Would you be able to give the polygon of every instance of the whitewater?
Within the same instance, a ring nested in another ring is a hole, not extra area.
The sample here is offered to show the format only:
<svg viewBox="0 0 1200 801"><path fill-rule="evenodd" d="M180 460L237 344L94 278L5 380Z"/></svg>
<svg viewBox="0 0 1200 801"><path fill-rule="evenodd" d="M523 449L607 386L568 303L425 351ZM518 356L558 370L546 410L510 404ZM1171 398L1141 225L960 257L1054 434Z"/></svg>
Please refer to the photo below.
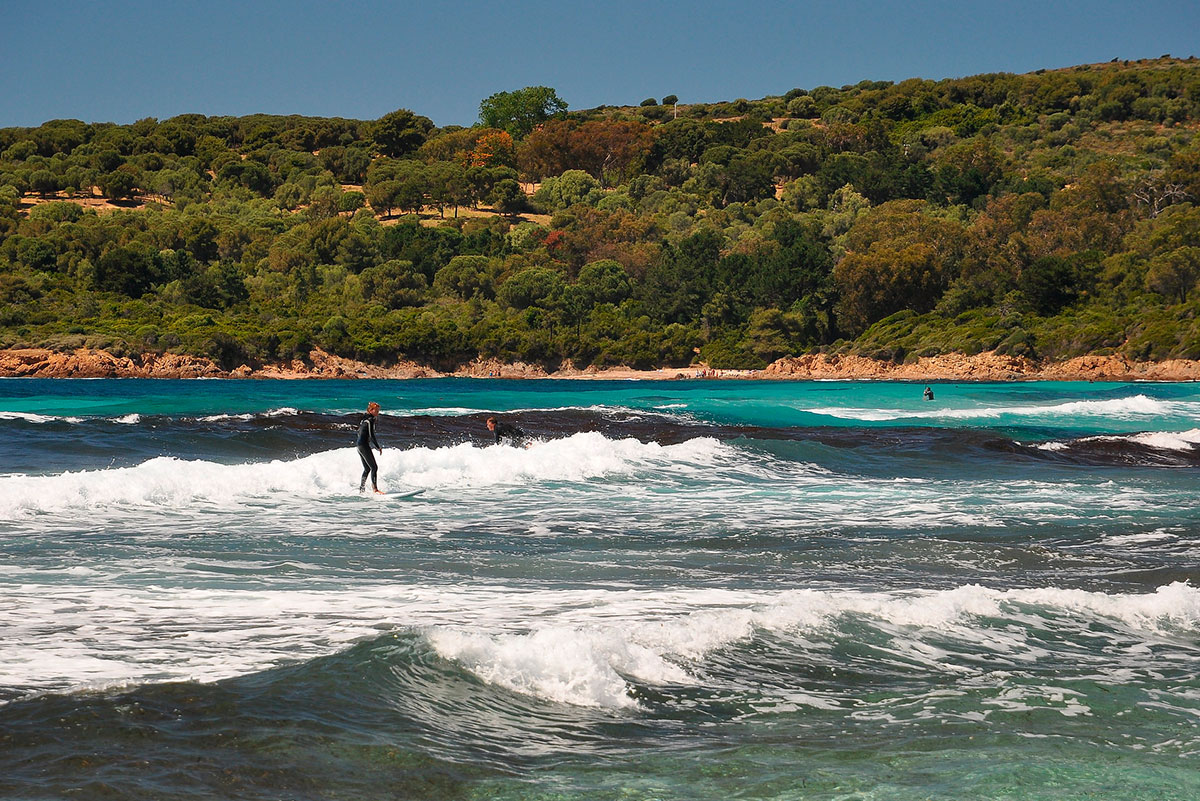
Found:
<svg viewBox="0 0 1200 801"><path fill-rule="evenodd" d="M941 384L926 402L918 384L873 382L416 380L299 382L6 379L0 387L0 798L319 798L1192 799L1200 796L1200 389L1190 384ZM380 402L380 496L359 495L354 430L368 399ZM483 421L495 413L529 433L529 447L493 445Z"/></svg>

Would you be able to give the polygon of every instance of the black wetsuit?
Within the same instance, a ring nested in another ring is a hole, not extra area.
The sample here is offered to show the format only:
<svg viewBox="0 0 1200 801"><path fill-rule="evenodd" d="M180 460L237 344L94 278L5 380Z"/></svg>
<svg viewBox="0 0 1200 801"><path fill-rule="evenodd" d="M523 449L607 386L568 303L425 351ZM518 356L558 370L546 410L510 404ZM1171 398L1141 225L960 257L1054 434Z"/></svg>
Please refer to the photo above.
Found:
<svg viewBox="0 0 1200 801"><path fill-rule="evenodd" d="M360 491L364 491L366 479L370 475L373 488L377 490L377 473L378 469L376 461L371 451L372 447L379 449L379 445L375 433L375 425L376 419L374 415L366 414L361 419L358 426L356 446L363 464L363 472L360 482Z"/></svg>
<svg viewBox="0 0 1200 801"><path fill-rule="evenodd" d="M515 426L508 423L497 421L493 430L495 444L500 444L503 439L508 439L514 445L521 445L525 443L527 436L523 430Z"/></svg>

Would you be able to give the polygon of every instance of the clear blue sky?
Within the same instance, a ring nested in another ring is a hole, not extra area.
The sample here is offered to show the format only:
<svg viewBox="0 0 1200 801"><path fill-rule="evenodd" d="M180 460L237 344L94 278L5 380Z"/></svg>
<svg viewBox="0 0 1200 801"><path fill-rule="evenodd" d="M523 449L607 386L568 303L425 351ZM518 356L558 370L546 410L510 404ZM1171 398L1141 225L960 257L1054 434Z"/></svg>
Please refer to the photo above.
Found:
<svg viewBox="0 0 1200 801"><path fill-rule="evenodd" d="M8 0L0 19L0 126L29 126L60 117L126 123L145 117L166 118L177 114L238 115L260 112L374 119L396 108L409 108L441 125L474 123L480 100L493 93L533 85L553 86L572 109L638 103L645 98L676 94L682 103L760 98L796 87L839 86L864 80L938 79L987 72L1021 72L1101 61L1200 54L1200 0L1095 1L1053 0L819 2L772 0L679 2L596 0L589 2L362 1L102 0Z"/></svg>

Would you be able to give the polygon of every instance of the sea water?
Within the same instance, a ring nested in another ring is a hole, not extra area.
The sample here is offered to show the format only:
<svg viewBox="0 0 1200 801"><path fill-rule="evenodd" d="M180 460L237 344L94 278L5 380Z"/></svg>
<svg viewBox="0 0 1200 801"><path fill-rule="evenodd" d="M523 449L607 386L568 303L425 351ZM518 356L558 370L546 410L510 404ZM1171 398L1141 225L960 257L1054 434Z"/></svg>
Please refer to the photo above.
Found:
<svg viewBox="0 0 1200 801"><path fill-rule="evenodd" d="M7 799L1200 799L1200 387L1192 384L937 384L926 402L920 384L867 382L340 381L306 381L0 380L0 797ZM368 400L380 402L380 483L388 496L360 495L355 425ZM495 413L526 430L529 447L493 446L483 421Z"/></svg>

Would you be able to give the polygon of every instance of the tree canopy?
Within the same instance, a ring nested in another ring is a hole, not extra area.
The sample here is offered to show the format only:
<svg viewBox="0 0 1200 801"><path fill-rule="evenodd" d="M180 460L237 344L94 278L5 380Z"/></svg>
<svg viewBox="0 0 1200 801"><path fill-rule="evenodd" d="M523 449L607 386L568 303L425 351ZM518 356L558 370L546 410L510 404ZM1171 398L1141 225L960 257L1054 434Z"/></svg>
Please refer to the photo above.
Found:
<svg viewBox="0 0 1200 801"><path fill-rule="evenodd" d="M906 359L938 353L994 351L1050 358L1117 352L1134 359L1200 356L1200 62L1167 58L1045 71L809 88L754 100L673 105L676 98L573 111L547 86L497 93L480 103L480 126L439 128L412 110L398 109L376 120L279 116L147 118L128 125L55 119L37 127L0 129L0 344L208 354L226 364L304 358L313 346L381 364L402 357L450 365L482 356L542 363L684 365L699 357L715 367L761 367L778 356L817 351Z"/></svg>
<svg viewBox="0 0 1200 801"><path fill-rule="evenodd" d="M515 138L527 136L537 125L564 114L568 107L552 88L543 86L532 86L517 90L496 93L480 102L479 117L481 124L487 127L503 129Z"/></svg>

